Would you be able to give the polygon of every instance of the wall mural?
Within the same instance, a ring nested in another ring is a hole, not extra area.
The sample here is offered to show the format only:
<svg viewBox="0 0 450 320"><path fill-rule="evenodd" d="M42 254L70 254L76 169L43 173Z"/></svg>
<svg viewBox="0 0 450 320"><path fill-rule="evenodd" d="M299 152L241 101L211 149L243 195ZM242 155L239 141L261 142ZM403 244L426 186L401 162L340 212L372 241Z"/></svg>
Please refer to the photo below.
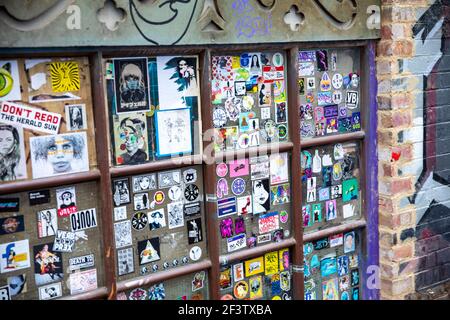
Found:
<svg viewBox="0 0 450 320"><path fill-rule="evenodd" d="M0 6L0 46L43 46L74 45L122 45L126 39L127 45L167 45L190 44L235 43L244 41L253 43L286 41L307 41L379 38L379 0L335 0L331 1L317 0L300 1L260 0L238 0L228 1L206 0L97 0L87 3L80 0L45 0L37 2L16 1ZM171 31L170 36L165 31L168 27ZM48 36L51 27L53 37ZM72 37L67 37L67 32L71 33ZM23 17L24 11L29 16Z"/></svg>

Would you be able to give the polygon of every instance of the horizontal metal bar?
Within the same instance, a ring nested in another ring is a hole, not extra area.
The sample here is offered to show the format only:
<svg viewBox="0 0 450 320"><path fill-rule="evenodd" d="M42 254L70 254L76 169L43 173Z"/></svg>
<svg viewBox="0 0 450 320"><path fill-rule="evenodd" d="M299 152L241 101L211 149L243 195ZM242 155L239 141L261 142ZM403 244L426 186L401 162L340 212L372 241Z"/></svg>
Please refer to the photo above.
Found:
<svg viewBox="0 0 450 320"><path fill-rule="evenodd" d="M222 265L225 261L227 263L256 257L265 253L278 250L296 245L296 241L293 237L289 239L283 240L279 242L275 242L265 245L255 247L229 254L230 255L220 255L220 262Z"/></svg>
<svg viewBox="0 0 450 320"><path fill-rule="evenodd" d="M180 168L193 165L202 165L202 155L192 155L194 156L189 156L172 158L164 160L151 162L139 165L132 165L116 167L110 168L111 177L115 177L127 175L132 175L146 173L154 172L167 169L173 169Z"/></svg>
<svg viewBox="0 0 450 320"><path fill-rule="evenodd" d="M11 183L1 184L0 187L0 195L15 193L32 190L38 189L55 187L65 185L90 181L98 180L100 177L100 171L97 169L95 169L90 171L65 175L61 175L52 177L42 178L33 180L15 181Z"/></svg>
<svg viewBox="0 0 450 320"><path fill-rule="evenodd" d="M175 268L160 272L128 280L122 281L117 283L117 292L121 292L132 289L142 286L149 285L153 284L179 277L203 270L208 269L212 266L211 260L207 259L203 261L198 263L197 263Z"/></svg>
<svg viewBox="0 0 450 320"><path fill-rule="evenodd" d="M354 140L363 140L365 137L365 132L363 131L357 131L359 132L355 132L330 136L321 137L317 138L313 138L305 140L301 140L301 145L302 149L315 146L319 146L338 143L342 142L346 142Z"/></svg>
<svg viewBox="0 0 450 320"><path fill-rule="evenodd" d="M294 146L292 142L284 142L280 143L274 143L266 145L244 149L225 151L216 153L215 158L216 163L229 160L238 159L242 159L250 157L274 154L281 152L287 152L292 150ZM205 161L209 161L206 158Z"/></svg>
<svg viewBox="0 0 450 320"><path fill-rule="evenodd" d="M346 232L357 229L365 228L367 224L366 220L363 219L351 222L328 228L318 231L306 234L304 234L303 238L303 242L309 242L322 238L341 233Z"/></svg>
<svg viewBox="0 0 450 320"><path fill-rule="evenodd" d="M71 295L60 298L54 300L87 300L102 299L106 299L108 295L108 289L105 287L101 287L94 290L87 292L75 295Z"/></svg>

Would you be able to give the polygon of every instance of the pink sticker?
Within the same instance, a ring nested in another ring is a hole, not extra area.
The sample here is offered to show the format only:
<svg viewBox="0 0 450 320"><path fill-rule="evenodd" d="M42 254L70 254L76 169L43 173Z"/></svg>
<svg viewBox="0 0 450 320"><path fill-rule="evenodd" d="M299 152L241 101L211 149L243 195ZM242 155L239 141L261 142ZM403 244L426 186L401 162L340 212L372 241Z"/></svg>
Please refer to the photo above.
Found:
<svg viewBox="0 0 450 320"><path fill-rule="evenodd" d="M217 176L221 177L225 177L227 175L228 171L228 167L226 163L220 163L216 168L216 172Z"/></svg>
<svg viewBox="0 0 450 320"><path fill-rule="evenodd" d="M248 159L241 159L239 160L235 160L231 162L230 161L229 167L230 165L230 178L244 176L249 174L249 163Z"/></svg>

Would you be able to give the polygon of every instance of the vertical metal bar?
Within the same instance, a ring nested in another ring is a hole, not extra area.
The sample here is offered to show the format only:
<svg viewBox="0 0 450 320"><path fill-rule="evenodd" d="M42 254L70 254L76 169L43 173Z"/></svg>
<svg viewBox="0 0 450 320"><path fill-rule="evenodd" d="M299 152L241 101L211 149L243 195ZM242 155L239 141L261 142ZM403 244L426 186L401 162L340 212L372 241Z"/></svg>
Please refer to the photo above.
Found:
<svg viewBox="0 0 450 320"><path fill-rule="evenodd" d="M200 56L201 76L201 94L202 108L201 106L202 121L204 162L203 166L204 188L206 197L205 202L205 211L207 231L208 251L212 265L209 271L209 279L210 299L217 300L220 298L219 287L220 263L219 258L220 252L218 230L218 221L216 213L216 204L215 197L216 193L215 178L215 170L214 153L209 145L213 142L207 137L212 137L211 131L213 130L211 99L211 73L210 69L211 59L211 53L210 49L206 49Z"/></svg>
<svg viewBox="0 0 450 320"><path fill-rule="evenodd" d="M112 207L112 200L109 153L108 146L109 146L108 137L109 133L108 128L108 112L105 104L102 53L98 52L91 57L91 62L92 66L91 70L93 102L94 110L95 135L97 152L97 161L100 174L99 188L101 205L101 211L102 231L104 255L104 267L105 285L108 290L108 300L116 300L116 281L115 254L113 232Z"/></svg>
<svg viewBox="0 0 450 320"><path fill-rule="evenodd" d="M296 46L288 50L287 58L288 104L289 102L288 112L289 132L290 138L294 145L292 150L291 161L291 186L292 198L291 214L293 217L293 231L296 244L293 249L292 260L293 265L298 266L303 266L303 235L302 210L302 199L301 170L300 166L301 160L301 146L300 131L299 108L299 101L298 68L298 59L297 59L299 48ZM303 273L297 272L293 272L293 298L296 300L304 300L304 280Z"/></svg>
<svg viewBox="0 0 450 320"><path fill-rule="evenodd" d="M378 213L378 169L377 146L377 86L375 57L376 53L376 45L374 41L370 41L368 45L365 49L362 61L363 69L368 72L362 87L367 90L366 99L365 117L366 121L364 125L366 132L366 136L364 142L364 155L365 161L364 165L365 177L365 213L367 224L365 242L366 259L362 262L362 283L366 286L363 291L363 299L368 300L375 300L379 299L379 289L375 285L378 280L372 281L368 277L375 279L378 277L379 255Z"/></svg>

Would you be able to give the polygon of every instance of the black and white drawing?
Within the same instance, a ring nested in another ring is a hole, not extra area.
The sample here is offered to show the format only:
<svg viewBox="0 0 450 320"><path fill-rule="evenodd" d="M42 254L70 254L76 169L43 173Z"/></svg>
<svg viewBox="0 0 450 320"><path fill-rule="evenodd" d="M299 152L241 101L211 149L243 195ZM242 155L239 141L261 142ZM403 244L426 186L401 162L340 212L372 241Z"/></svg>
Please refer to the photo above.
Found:
<svg viewBox="0 0 450 320"><path fill-rule="evenodd" d="M148 209L150 208L150 204L149 197L147 193L140 193L134 195L134 210L136 211L141 210Z"/></svg>
<svg viewBox="0 0 450 320"><path fill-rule="evenodd" d="M203 240L201 218L197 218L192 220L187 221L187 225L188 239L189 244L192 244L200 242Z"/></svg>
<svg viewBox="0 0 450 320"><path fill-rule="evenodd" d="M139 192L145 191L154 190L157 188L156 178L156 174L148 174L150 175L133 176L132 179L133 191L134 193Z"/></svg>
<svg viewBox="0 0 450 320"><path fill-rule="evenodd" d="M76 200L76 194L75 187L71 186L73 187L68 187L60 189L56 189L57 207L58 216L67 216L72 213L77 211Z"/></svg>
<svg viewBox="0 0 450 320"><path fill-rule="evenodd" d="M127 204L131 202L130 197L130 191L129 182L128 178L124 178L122 179L116 179L112 181L113 185L113 197L115 205L115 206L119 206L123 204Z"/></svg>
<svg viewBox="0 0 450 320"><path fill-rule="evenodd" d="M123 220L127 218L127 210L126 206L122 206L120 207L115 207L114 210L114 221L118 221Z"/></svg>
<svg viewBox="0 0 450 320"><path fill-rule="evenodd" d="M163 172L158 173L158 184L160 189L167 188L168 188L174 185L179 185L181 182L181 173L180 169L175 171L171 171Z"/></svg>
<svg viewBox="0 0 450 320"><path fill-rule="evenodd" d="M33 179L65 174L81 172L89 170L89 161L87 145L87 136L85 131L75 133L33 137L30 138L30 147Z"/></svg>
<svg viewBox="0 0 450 320"><path fill-rule="evenodd" d="M26 164L26 157L24 149L24 144L23 129L12 125L0 124L0 181L10 181L22 179L27 179Z"/></svg>
<svg viewBox="0 0 450 320"><path fill-rule="evenodd" d="M120 276L134 272L134 259L133 248L129 247L131 248L121 249L117 251L118 263L118 275Z"/></svg>
<svg viewBox="0 0 450 320"><path fill-rule="evenodd" d="M253 181L252 189L253 205L253 213L256 214L265 212L270 210L270 198L269 179Z"/></svg>
<svg viewBox="0 0 450 320"><path fill-rule="evenodd" d="M132 218L131 221L133 229L134 229L138 231L143 230L147 225L149 219L148 218L147 214L143 212L136 212L138 213L134 213Z"/></svg>
<svg viewBox="0 0 450 320"><path fill-rule="evenodd" d="M55 209L48 209L37 212L37 220L38 234L38 238L42 238L50 236L54 236L56 234L57 226L57 210Z"/></svg>
<svg viewBox="0 0 450 320"><path fill-rule="evenodd" d="M125 220L127 221L119 222L114 224L114 228L115 238L116 248L122 248L127 246L132 245L132 243L131 222L129 220Z"/></svg>
<svg viewBox="0 0 450 320"><path fill-rule="evenodd" d="M165 211L164 209L160 209L158 210L152 211L148 213L148 217L149 227L151 231L164 227L166 227Z"/></svg>
<svg viewBox="0 0 450 320"><path fill-rule="evenodd" d="M168 219L169 229L171 229L181 227L184 225L183 203L184 202L172 202L174 203L170 203L167 205L168 215Z"/></svg>
<svg viewBox="0 0 450 320"><path fill-rule="evenodd" d="M39 300L47 300L56 298L62 296L62 289L61 282L57 282L59 283L55 283L41 287L38 288L39 292Z"/></svg>
<svg viewBox="0 0 450 320"><path fill-rule="evenodd" d="M86 109L85 104L76 104L74 105L66 105L65 107L66 121L67 130L70 131L83 130L87 129L87 122Z"/></svg>
<svg viewBox="0 0 450 320"><path fill-rule="evenodd" d="M181 154L189 154L192 152L191 117L191 109L187 108L186 109L168 110L162 110L155 112L156 132L156 136L157 156L160 157Z"/></svg>

